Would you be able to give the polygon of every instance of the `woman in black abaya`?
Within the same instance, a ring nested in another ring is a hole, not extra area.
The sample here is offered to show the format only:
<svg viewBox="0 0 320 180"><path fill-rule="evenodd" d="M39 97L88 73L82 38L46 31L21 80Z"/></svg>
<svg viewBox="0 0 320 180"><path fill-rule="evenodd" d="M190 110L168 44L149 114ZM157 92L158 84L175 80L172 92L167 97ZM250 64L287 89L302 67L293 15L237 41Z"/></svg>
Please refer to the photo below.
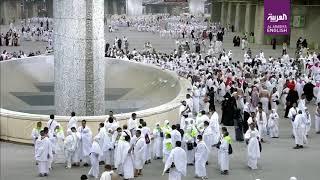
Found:
<svg viewBox="0 0 320 180"><path fill-rule="evenodd" d="M221 123L225 126L233 126L234 124L234 114L236 107L236 102L235 98L230 95L230 93L226 93L225 97L224 95L224 100L222 102L222 118Z"/></svg>

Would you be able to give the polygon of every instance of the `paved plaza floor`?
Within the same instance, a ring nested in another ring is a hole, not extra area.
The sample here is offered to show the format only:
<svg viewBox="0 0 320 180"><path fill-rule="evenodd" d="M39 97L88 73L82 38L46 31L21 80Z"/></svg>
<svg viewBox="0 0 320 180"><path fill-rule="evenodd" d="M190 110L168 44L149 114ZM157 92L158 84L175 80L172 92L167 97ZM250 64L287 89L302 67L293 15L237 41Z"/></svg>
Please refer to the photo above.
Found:
<svg viewBox="0 0 320 180"><path fill-rule="evenodd" d="M159 33L143 32L132 31L127 28L119 28L119 30L111 33L107 31L107 27L105 27L105 34L106 42L113 44L116 37L121 38L126 35L129 43L129 49L132 50L135 48L138 50L143 50L145 42L149 41L155 49L159 52L172 53L175 48L176 48L174 39L168 39L160 38ZM48 44L47 42L43 42L39 41L35 42L29 41L21 41L21 45L17 47L11 46L0 46L0 51L6 50L10 52L22 50L27 53L38 51L44 53L45 49ZM236 33L227 32L224 37L223 48L227 51L232 50L233 54L233 59L241 61L243 60L244 51L239 47L234 47L232 42L235 35L239 35L242 36L242 34ZM249 44L253 55L259 54L260 50L263 50L266 58L270 56L277 57L281 56L282 50L282 46L277 46L277 50L273 50L271 45L263 45ZM6 32L9 26L0 25L0 32ZM289 55L293 57L295 50L289 48L288 51Z"/></svg>
<svg viewBox="0 0 320 180"><path fill-rule="evenodd" d="M209 159L209 164L207 167L207 171L209 179L222 180L253 180L257 179L266 180L288 180L290 176L296 176L300 180L319 180L317 170L319 170L320 148L320 135L315 134L314 129L311 130L309 141L304 149L297 150L291 149L294 145L294 141L291 137L291 125L288 119L281 118L280 123L280 139L267 139L266 143L262 144L263 148L258 170L250 170L246 164L246 147L245 143L233 142L233 153L230 157L230 173L228 176L220 175L219 168L217 162L217 154L216 150L212 150ZM79 179L80 175L88 173L89 169L84 167L68 169L65 169L63 164L54 164L52 173L46 178L37 177L37 169L35 165L34 154L34 150L32 146L0 142L1 158L1 180L16 180L20 179L27 180L41 179L60 180L75 180ZM162 177L163 164L161 160L155 160L150 164L145 166L143 172L143 177L136 178L142 180L164 180L168 178L167 174ZM188 175L182 179L189 180L194 179L194 166L188 166ZM231 126L228 131L234 136L234 131ZM100 171L103 171L103 166L100 166Z"/></svg>
<svg viewBox="0 0 320 180"><path fill-rule="evenodd" d="M294 146L294 141L291 137L291 124L288 119L283 119L283 109L279 108L280 122L280 139L267 139L267 142L263 144L262 156L259 162L259 169L252 171L247 167L246 154L246 147L245 143L234 142L233 147L234 152L230 157L230 175L226 176L221 175L217 163L217 153L215 149L210 153L209 164L207 167L207 171L209 179L218 180L253 180L257 179L266 180L288 180L290 176L295 176L300 180L319 180L318 172L320 163L320 135L315 134L313 127L311 130L308 143L303 150L295 150L291 148ZM65 169L63 164L54 164L52 172L49 177L41 178L37 176L37 170L34 159L34 150L32 146L2 142L0 143L1 159L1 180L17 180L21 179L26 180L48 179L53 180L78 180L81 174L88 174L89 168L80 167L80 168ZM127 36L130 44L130 50L134 47L141 50L145 41L150 41L155 48L165 52L171 52L174 47L174 41L170 39L161 39L158 34L135 32L130 31L126 29L122 29L118 32L110 33L106 33L107 41L111 42L116 36L120 37ZM136 178L142 180L163 180L168 179L168 175L162 176L163 164L160 160L155 160L149 165L145 166L142 177ZM232 44L232 39L234 34L226 34L224 46L226 50L232 49L235 59L243 60L243 51L239 48L234 48ZM281 53L281 48L277 46L277 50L272 50L270 46L262 45L264 46L251 45L254 54L258 53L262 48L265 53L265 58L271 55L278 57ZM34 50L45 47L45 43L23 42L21 47L11 47L7 50ZM182 179L189 180L194 179L194 166L188 166L188 176ZM315 104L308 104L310 111L314 112ZM234 137L234 131L232 126L229 130ZM288 53L293 54L294 50L290 49ZM1 50L8 48L2 46ZM216 107L220 110L220 105ZM312 117L312 124L314 122ZM100 169L102 172L102 165Z"/></svg>

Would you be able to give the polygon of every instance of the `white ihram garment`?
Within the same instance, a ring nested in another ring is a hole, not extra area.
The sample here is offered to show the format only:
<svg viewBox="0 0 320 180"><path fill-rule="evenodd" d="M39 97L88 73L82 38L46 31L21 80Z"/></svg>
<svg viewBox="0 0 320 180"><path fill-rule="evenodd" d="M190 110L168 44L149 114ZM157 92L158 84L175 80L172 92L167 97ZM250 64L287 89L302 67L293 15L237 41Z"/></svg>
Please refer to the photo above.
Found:
<svg viewBox="0 0 320 180"><path fill-rule="evenodd" d="M196 148L195 151L195 172L196 176L201 177L205 177L206 175L206 163L208 159L209 150L205 143L202 141L198 143Z"/></svg>
<svg viewBox="0 0 320 180"><path fill-rule="evenodd" d="M175 147L171 152L167 160L166 159L165 167L163 173L163 175L166 170L170 169L169 176L169 180L181 180L182 175L183 176L186 176L187 170L187 159L186 152L180 147ZM174 167L170 167L173 165L174 163Z"/></svg>

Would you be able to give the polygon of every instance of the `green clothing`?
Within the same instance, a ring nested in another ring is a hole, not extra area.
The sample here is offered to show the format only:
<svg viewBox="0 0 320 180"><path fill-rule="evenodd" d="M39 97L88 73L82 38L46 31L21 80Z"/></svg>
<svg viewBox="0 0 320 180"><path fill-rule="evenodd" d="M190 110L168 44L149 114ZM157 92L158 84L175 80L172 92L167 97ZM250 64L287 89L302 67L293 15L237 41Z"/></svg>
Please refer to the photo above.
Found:
<svg viewBox="0 0 320 180"><path fill-rule="evenodd" d="M225 137L224 138L225 141L226 139L227 143L232 144L232 139L229 135Z"/></svg>
<svg viewBox="0 0 320 180"><path fill-rule="evenodd" d="M165 126L162 128L165 135L171 134L171 127L167 125L168 126Z"/></svg>
<svg viewBox="0 0 320 180"><path fill-rule="evenodd" d="M167 142L166 144L165 142L165 147L167 151L171 151L172 149L172 143L171 142Z"/></svg>

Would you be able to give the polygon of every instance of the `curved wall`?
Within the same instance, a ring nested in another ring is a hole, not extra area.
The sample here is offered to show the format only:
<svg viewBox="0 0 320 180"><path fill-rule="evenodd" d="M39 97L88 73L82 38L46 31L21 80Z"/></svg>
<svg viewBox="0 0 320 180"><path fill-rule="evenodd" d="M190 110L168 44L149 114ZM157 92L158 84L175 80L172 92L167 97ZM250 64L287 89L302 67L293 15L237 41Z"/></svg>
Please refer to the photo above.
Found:
<svg viewBox="0 0 320 180"><path fill-rule="evenodd" d="M142 64L145 66L150 68L149 70L154 69L152 70L158 69L155 72L163 71L161 72L165 74L165 77L170 77L175 80L179 88L175 88L177 92L160 91L155 93L159 98L166 95L166 93L171 94L176 94L175 98L170 101L163 104L159 106L146 109L147 110L136 111L138 118L143 118L147 122L149 127L153 128L155 123L159 122L162 123L166 120L173 122L177 121L179 112L180 103L185 97L187 87L190 87L190 83L185 79L178 77L175 73L165 70L161 70L160 68L150 65ZM23 143L31 143L31 131L35 126L37 121L41 121L44 127L46 125L49 117L45 115L24 113L12 111L1 108L0 111L0 139L5 140ZM94 135L97 133L99 123L104 121L109 116L88 116L84 117L78 117L78 120L87 119L87 124L91 129ZM122 114L116 114L115 116L121 125L125 124L127 119L129 119L132 113L124 113ZM55 120L56 119L63 127L66 131L66 128L69 117L65 116L56 116ZM118 63L122 64L122 60L112 60L109 62ZM136 93L132 92L132 96ZM153 76L154 76L158 73L154 73ZM20 61L24 61L21 58ZM137 63L135 62L130 62L131 63ZM0 79L3 81L5 79ZM140 63L137 64L141 65Z"/></svg>

